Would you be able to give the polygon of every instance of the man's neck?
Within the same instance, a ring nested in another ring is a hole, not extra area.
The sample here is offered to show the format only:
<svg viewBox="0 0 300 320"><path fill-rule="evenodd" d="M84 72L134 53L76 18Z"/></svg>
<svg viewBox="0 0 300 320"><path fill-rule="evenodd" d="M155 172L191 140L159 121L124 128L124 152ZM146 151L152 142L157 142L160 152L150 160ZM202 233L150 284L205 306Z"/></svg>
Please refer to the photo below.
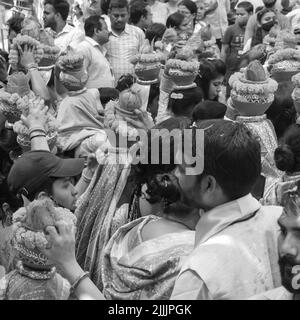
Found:
<svg viewBox="0 0 300 320"><path fill-rule="evenodd" d="M58 22L56 28L55 32L58 33L59 33L63 30L67 23L65 22L67 21L60 21L62 22Z"/></svg>
<svg viewBox="0 0 300 320"><path fill-rule="evenodd" d="M123 33L126 27L126 24L125 27L123 30L117 30L113 29L113 28L112 26L112 30L115 34L120 35Z"/></svg>

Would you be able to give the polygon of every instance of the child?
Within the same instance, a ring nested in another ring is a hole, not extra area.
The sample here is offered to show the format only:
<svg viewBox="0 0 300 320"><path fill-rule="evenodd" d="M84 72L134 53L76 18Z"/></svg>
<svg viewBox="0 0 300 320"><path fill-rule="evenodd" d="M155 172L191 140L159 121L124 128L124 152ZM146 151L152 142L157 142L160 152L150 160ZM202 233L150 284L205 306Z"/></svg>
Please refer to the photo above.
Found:
<svg viewBox="0 0 300 320"><path fill-rule="evenodd" d="M229 97L230 93L230 88L228 84L228 81L231 75L239 69L241 54L243 49L244 41L245 29L249 18L253 13L253 5L247 1L243 1L238 4L236 8L236 23L233 25L228 27L225 33L222 44L222 49L221 56L222 60L226 63L227 68L227 72L225 78L227 85L226 96Z"/></svg>

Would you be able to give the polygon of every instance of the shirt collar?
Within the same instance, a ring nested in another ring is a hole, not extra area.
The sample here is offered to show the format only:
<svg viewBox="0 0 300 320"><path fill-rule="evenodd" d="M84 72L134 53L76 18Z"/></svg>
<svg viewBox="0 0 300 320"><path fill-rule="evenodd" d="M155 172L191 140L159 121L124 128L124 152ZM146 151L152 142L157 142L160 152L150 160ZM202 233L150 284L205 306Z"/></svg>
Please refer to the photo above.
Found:
<svg viewBox="0 0 300 320"><path fill-rule="evenodd" d="M250 193L248 195L233 201L226 203L215 208L203 214L200 219L196 227L196 245L197 245L206 241L211 237L217 234L236 221L240 219L246 218L255 212L260 209L261 205Z"/></svg>
<svg viewBox="0 0 300 320"><path fill-rule="evenodd" d="M113 30L111 30L111 34L117 37L119 37L125 33L130 34L130 27L128 23L127 25L126 23L125 28L121 34L120 35L116 34Z"/></svg>
<svg viewBox="0 0 300 320"><path fill-rule="evenodd" d="M86 36L86 38L85 38L87 42L91 44L92 46L96 47L100 47L99 43L94 40L93 38Z"/></svg>
<svg viewBox="0 0 300 320"><path fill-rule="evenodd" d="M67 23L63 29L58 33L56 34L56 38L57 37L62 34L67 33L68 33L73 30L73 27Z"/></svg>

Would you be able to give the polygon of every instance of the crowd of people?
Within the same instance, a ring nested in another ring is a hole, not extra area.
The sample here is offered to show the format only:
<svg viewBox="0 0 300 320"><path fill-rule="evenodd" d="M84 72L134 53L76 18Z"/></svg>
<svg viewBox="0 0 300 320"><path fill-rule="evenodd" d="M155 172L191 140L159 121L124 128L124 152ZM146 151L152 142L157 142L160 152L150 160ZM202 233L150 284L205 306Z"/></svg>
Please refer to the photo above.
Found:
<svg viewBox="0 0 300 320"><path fill-rule="evenodd" d="M300 0L168 0L104 0L69 4L68 0L44 0L43 22L34 17L16 13L7 21L9 50L0 52L0 300L90 299L101 300L228 300L241 299L264 300L300 300Z"/></svg>

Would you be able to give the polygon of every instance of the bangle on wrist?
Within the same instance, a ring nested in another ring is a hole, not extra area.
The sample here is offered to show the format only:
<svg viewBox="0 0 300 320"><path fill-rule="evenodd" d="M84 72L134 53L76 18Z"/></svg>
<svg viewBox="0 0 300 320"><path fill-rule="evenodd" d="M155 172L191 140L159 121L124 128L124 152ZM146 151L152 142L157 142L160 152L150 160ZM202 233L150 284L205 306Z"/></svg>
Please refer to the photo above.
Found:
<svg viewBox="0 0 300 320"><path fill-rule="evenodd" d="M38 68L38 65L34 62L35 63L31 63L25 66L28 71L35 70L39 69Z"/></svg>
<svg viewBox="0 0 300 320"><path fill-rule="evenodd" d="M29 129L29 135L34 132L41 132L45 133L45 129L41 126L35 126L37 127L33 127Z"/></svg>
<svg viewBox="0 0 300 320"><path fill-rule="evenodd" d="M77 277L73 284L71 284L70 292L71 294L74 293L81 281L88 277L89 277L89 272L84 272L79 276Z"/></svg>
<svg viewBox="0 0 300 320"><path fill-rule="evenodd" d="M38 134L36 135L30 136L30 140L31 140L37 137L42 137L46 138L46 135L44 134Z"/></svg>

